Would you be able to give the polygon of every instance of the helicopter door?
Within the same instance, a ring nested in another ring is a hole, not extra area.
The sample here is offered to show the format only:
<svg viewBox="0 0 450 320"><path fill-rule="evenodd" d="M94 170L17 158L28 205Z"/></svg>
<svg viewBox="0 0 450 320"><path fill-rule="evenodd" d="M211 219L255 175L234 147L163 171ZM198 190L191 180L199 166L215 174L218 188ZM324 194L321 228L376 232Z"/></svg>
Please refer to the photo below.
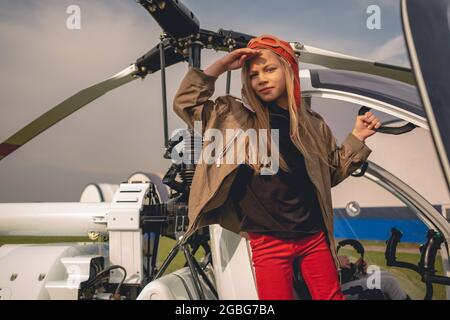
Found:
<svg viewBox="0 0 450 320"><path fill-rule="evenodd" d="M450 190L450 188L450 100L450 55L450 0L432 0L428 1L414 0L402 0L401 5L403 27L409 56L421 99L428 120L434 143Z"/></svg>

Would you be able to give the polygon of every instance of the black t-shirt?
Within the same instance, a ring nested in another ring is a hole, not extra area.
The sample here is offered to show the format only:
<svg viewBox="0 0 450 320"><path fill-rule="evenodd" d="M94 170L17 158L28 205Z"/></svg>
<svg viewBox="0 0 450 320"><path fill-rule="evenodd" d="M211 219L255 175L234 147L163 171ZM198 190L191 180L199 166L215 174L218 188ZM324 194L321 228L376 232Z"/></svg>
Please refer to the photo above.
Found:
<svg viewBox="0 0 450 320"><path fill-rule="evenodd" d="M238 167L239 171L231 188L231 196L234 201L236 209L240 215L241 219L240 230L267 234L286 239L297 239L322 230L322 216L315 189L308 175L302 153L295 147L290 138L290 118L288 110L283 109L274 103L265 104L269 109L271 129L279 129L279 149L292 172L286 172L280 168L275 175L254 175L253 170L250 166L242 164Z"/></svg>

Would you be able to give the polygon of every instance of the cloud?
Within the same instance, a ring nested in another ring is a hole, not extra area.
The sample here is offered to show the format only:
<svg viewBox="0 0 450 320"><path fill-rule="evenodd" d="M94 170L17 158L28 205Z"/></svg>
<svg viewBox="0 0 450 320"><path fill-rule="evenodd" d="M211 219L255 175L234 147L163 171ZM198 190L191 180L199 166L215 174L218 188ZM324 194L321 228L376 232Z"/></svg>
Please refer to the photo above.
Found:
<svg viewBox="0 0 450 320"><path fill-rule="evenodd" d="M378 62L390 63L406 67L410 67L409 61L407 57L407 51L403 35L399 35L391 39L386 42L369 56L369 58Z"/></svg>

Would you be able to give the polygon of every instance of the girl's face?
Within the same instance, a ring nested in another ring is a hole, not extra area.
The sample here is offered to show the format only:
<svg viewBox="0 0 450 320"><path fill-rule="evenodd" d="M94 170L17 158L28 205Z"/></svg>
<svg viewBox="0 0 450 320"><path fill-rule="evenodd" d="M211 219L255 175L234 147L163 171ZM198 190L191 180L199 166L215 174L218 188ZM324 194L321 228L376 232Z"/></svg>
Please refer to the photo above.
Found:
<svg viewBox="0 0 450 320"><path fill-rule="evenodd" d="M252 88L260 99L266 102L276 101L279 106L287 109L287 99L285 75L283 68L276 54L269 50L265 49L261 49L261 53L250 61L249 74Z"/></svg>

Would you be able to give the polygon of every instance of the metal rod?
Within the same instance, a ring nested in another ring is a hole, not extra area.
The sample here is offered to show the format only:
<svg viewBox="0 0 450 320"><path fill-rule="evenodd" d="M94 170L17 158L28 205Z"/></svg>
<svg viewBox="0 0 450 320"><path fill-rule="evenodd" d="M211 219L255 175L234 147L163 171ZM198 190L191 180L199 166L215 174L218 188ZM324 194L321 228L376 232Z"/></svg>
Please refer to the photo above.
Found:
<svg viewBox="0 0 450 320"><path fill-rule="evenodd" d="M153 251L152 253L150 250L151 240L151 234L153 233L148 232L147 235L148 236L147 240L147 244L146 261L146 274L147 280L150 280L153 272L153 269L151 272L150 267L150 257L154 258L152 256Z"/></svg>
<svg viewBox="0 0 450 320"><path fill-rule="evenodd" d="M434 275L429 277L430 281L430 282L442 285L450 286L450 277L442 276L438 276Z"/></svg>
<svg viewBox="0 0 450 320"><path fill-rule="evenodd" d="M189 45L188 49L189 55L189 66L195 68L200 69L201 65L201 56L202 44L199 42L194 42ZM190 143L190 150L188 150L190 159L190 162L185 164L186 170L193 172L196 166L195 161L195 152L196 152L194 143L196 135L193 128L187 128L191 138Z"/></svg>
<svg viewBox="0 0 450 320"><path fill-rule="evenodd" d="M168 123L167 106L166 85L165 64L164 40L165 36L164 33L163 33L160 38L161 39L160 46L160 58L161 76L162 92L163 114L164 136L164 144L166 148L168 145Z"/></svg>
<svg viewBox="0 0 450 320"><path fill-rule="evenodd" d="M200 68L201 66L201 49L202 45L203 44L194 42L195 43L190 44L189 49L189 66L196 68Z"/></svg>
<svg viewBox="0 0 450 320"><path fill-rule="evenodd" d="M193 258L190 253L187 247L187 244L182 244L184 245L181 245L183 251L190 270L193 277L193 282L197 292L200 299L201 300L206 300L203 290L201 286L200 279L199 279Z"/></svg>
<svg viewBox="0 0 450 320"><path fill-rule="evenodd" d="M151 264L152 276L156 269L157 255L160 237L161 236L160 232L154 233L155 236L152 254L152 262Z"/></svg>
<svg viewBox="0 0 450 320"><path fill-rule="evenodd" d="M426 284L426 291L425 295L424 300L432 300L433 294L433 286L431 282L430 281L426 281L425 286Z"/></svg>
<svg viewBox="0 0 450 320"><path fill-rule="evenodd" d="M194 265L198 272L201 276L205 282L216 298L217 299L218 299L218 295L216 290L204 271L196 260L194 256L192 260L192 261Z"/></svg>
<svg viewBox="0 0 450 320"><path fill-rule="evenodd" d="M180 242L177 242L176 244L169 253L167 257L164 261L160 269L154 277L153 280L155 280L164 274L165 271L175 257L178 252L180 248Z"/></svg>
<svg viewBox="0 0 450 320"><path fill-rule="evenodd" d="M231 80L231 72L229 69L227 72L226 90L226 94L228 95L230 94Z"/></svg>
<svg viewBox="0 0 450 320"><path fill-rule="evenodd" d="M230 94L231 80L231 70L229 70L227 71L226 88L226 95L228 95ZM229 53L232 52L233 48L232 42L233 43L231 35L231 29L230 32L228 34L228 38L227 43L229 43L228 50Z"/></svg>

